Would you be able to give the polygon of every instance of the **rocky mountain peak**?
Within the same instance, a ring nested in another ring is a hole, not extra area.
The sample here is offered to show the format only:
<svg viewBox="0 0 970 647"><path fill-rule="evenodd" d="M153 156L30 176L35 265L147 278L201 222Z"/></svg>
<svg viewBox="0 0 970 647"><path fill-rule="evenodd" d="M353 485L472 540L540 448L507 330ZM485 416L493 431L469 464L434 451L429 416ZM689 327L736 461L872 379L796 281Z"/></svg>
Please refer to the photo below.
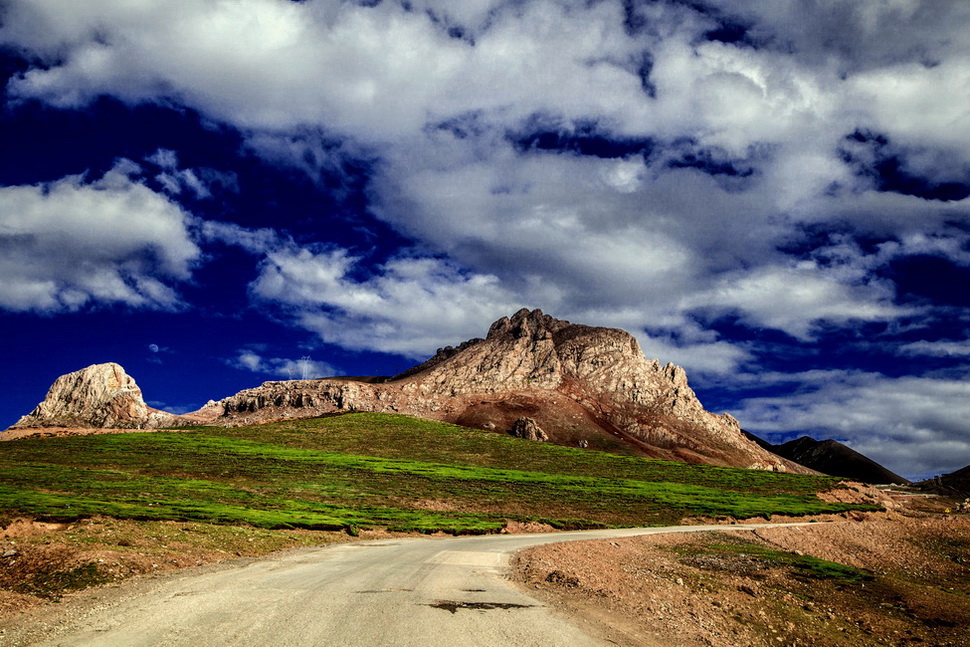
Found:
<svg viewBox="0 0 970 647"><path fill-rule="evenodd" d="M146 428L175 424L206 423L237 425L355 411L395 412L536 438L568 446L629 452L651 457L764 469L805 471L801 467L768 452L743 436L735 418L706 411L688 384L685 371L677 366L647 359L633 335L619 329L581 325L560 320L536 310L523 309L490 325L486 338L477 338L441 349L430 359L392 378L339 378L269 382L209 405L195 413L176 416L148 408L133 380L116 364L97 365L59 378L45 400L16 426L110 426Z"/></svg>
<svg viewBox="0 0 970 647"><path fill-rule="evenodd" d="M486 339L492 340L507 339L531 338L536 340L550 338L552 334L570 325L568 321L559 320L545 314L540 309L530 310L522 308L511 317L503 317L496 321L490 326Z"/></svg>
<svg viewBox="0 0 970 647"><path fill-rule="evenodd" d="M390 380L408 401L407 408L431 410L435 417L482 428L512 430L517 420L528 414L554 442L569 444L590 441L586 434L590 429L622 439L652 456L769 469L793 469L789 463L764 451L742 436L738 422L729 415L717 415L706 411L688 384L686 373L681 367L646 359L635 337L623 330L575 324L546 315L540 310L521 309L510 317L503 317L491 324L485 339L473 339L458 346L441 349L432 359Z"/></svg>
<svg viewBox="0 0 970 647"><path fill-rule="evenodd" d="M22 417L12 428L45 427L96 427L151 428L170 421L176 417L149 407L144 401L141 390L131 376L117 363L96 364L62 376L54 382L44 400L29 414Z"/></svg>

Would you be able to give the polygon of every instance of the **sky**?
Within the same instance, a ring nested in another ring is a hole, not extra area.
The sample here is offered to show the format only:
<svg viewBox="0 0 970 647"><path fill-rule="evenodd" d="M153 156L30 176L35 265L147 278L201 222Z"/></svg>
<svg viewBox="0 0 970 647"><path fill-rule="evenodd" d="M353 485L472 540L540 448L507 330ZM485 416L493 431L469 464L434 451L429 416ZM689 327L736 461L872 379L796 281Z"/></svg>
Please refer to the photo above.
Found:
<svg viewBox="0 0 970 647"><path fill-rule="evenodd" d="M636 336L648 357L681 364L706 408L736 416L744 428L777 443L803 434L840 440L900 474L918 478L970 465L970 5L964 0L582 0L86 0L0 0L0 344L0 426L10 425L37 405L56 376L99 362L117 361L137 380L151 405L181 413L271 379L343 375L393 375L432 355L437 348L484 335L492 321L526 306L578 323L624 328Z"/></svg>

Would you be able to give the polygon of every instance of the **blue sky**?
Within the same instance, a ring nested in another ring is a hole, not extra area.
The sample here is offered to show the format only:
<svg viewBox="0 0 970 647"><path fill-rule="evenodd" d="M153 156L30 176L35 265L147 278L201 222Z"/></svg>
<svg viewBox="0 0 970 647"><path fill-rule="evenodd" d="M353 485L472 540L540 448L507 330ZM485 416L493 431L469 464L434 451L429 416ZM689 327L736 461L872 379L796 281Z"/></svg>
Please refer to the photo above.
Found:
<svg viewBox="0 0 970 647"><path fill-rule="evenodd" d="M268 379L293 376L295 361L309 356L318 375L395 374L445 346L484 334L490 322L521 307L538 307L562 319L624 328L637 336L647 356L683 365L706 407L734 414L745 428L777 442L803 433L840 439L899 473L914 476L952 471L970 463L970 8L964 0L768 1L369 0L181 0L174 2L7 0L0 5L3 102L0 124L0 324L4 348L0 424L11 424L34 406L56 376L99 361L123 363L155 406L182 412Z"/></svg>

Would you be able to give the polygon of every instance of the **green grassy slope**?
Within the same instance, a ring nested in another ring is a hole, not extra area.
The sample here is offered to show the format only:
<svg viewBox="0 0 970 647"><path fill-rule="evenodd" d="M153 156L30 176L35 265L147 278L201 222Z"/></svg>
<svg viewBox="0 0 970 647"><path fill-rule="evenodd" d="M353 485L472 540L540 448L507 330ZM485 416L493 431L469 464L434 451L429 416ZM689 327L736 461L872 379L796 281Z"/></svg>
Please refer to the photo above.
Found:
<svg viewBox="0 0 970 647"><path fill-rule="evenodd" d="M135 519L197 520L271 528L294 527L328 529L377 526L409 531L488 532L499 531L507 520L544 521L558 527L628 526L673 523L688 515L728 515L740 518L774 514L812 514L861 508L853 505L820 502L813 494L836 485L835 479L691 465L565 448L404 416L362 413L233 429L198 428L187 431L66 437L55 439L24 439L0 444L0 510L54 519L76 518L98 514Z"/></svg>

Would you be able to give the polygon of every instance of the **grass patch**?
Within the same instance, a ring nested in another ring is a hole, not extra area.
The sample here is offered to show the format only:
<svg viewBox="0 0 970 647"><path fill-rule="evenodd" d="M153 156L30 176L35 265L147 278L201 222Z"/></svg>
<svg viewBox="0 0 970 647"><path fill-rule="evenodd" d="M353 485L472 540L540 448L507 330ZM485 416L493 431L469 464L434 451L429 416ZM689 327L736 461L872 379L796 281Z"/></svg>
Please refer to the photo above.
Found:
<svg viewBox="0 0 970 647"><path fill-rule="evenodd" d="M507 436L407 416L371 413L353 414L224 430L224 436L313 450L452 464L463 464L569 475L673 482L768 494L807 494L831 488L836 481L830 477L775 473L764 471L693 465L676 461L652 460L538 443L525 443Z"/></svg>
<svg viewBox="0 0 970 647"><path fill-rule="evenodd" d="M792 576L803 581L822 580L830 580L839 583L860 583L872 581L874 577L869 571L807 555L779 550L742 540L737 539L729 541L716 541L702 545L690 544L676 548L685 563L712 570L731 571L750 575L771 567L788 568Z"/></svg>
<svg viewBox="0 0 970 647"><path fill-rule="evenodd" d="M509 520L545 522L563 528L671 524L688 515L748 517L776 514L803 515L875 507L821 502L814 493L835 486L836 479L694 465L621 456L517 440L495 434L405 416L378 414L348 415L231 429L201 428L176 432L98 435L11 441L0 445L0 509L58 521L100 515L129 519L199 521L269 528L350 529L381 527L403 531L465 533L496 532Z"/></svg>

